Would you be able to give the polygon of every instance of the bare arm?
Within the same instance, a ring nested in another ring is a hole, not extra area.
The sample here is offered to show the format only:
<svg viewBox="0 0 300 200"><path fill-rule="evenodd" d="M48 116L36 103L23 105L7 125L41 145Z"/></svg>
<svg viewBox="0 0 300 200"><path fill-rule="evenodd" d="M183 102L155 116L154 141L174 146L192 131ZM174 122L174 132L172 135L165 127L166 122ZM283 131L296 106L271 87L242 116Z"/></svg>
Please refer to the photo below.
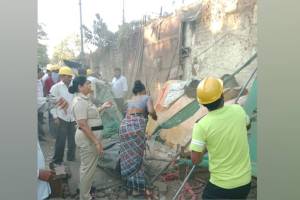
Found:
<svg viewBox="0 0 300 200"><path fill-rule="evenodd" d="M49 182L55 175L55 172L52 170L39 169L38 175L38 179L40 180Z"/></svg>
<svg viewBox="0 0 300 200"><path fill-rule="evenodd" d="M201 163L203 156L207 152L206 148L203 152L200 152L192 151L191 155L191 159L193 164L197 164Z"/></svg>
<svg viewBox="0 0 300 200"><path fill-rule="evenodd" d="M157 120L157 117L156 112L153 105L153 102L151 98L149 98L147 102L147 109L151 117L155 120Z"/></svg>
<svg viewBox="0 0 300 200"><path fill-rule="evenodd" d="M106 102L101 105L101 106L97 108L98 112L100 112L100 113L106 109L112 107L112 102L110 101L106 101Z"/></svg>

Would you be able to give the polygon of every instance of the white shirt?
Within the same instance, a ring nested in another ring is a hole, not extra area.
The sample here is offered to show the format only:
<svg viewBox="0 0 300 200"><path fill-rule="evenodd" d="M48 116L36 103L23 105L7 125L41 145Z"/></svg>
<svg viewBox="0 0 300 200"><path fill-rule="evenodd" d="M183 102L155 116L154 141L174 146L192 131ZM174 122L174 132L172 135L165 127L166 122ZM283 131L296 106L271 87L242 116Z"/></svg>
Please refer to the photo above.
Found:
<svg viewBox="0 0 300 200"><path fill-rule="evenodd" d="M37 97L44 97L43 84L41 79L37 80Z"/></svg>
<svg viewBox="0 0 300 200"><path fill-rule="evenodd" d="M45 73L42 78L42 80L41 78L43 84L44 86L46 79L47 81L48 75L48 73Z"/></svg>
<svg viewBox="0 0 300 200"><path fill-rule="evenodd" d="M120 76L118 79L115 77L113 78L112 83L112 90L115 97L116 98L122 98L124 97L126 92L128 91L127 80L124 76Z"/></svg>
<svg viewBox="0 0 300 200"><path fill-rule="evenodd" d="M72 114L71 108L71 104L74 97L74 95L70 93L69 94L68 87L61 81L52 86L52 87L50 90L50 94L56 97L57 99L57 100L61 98L62 97L67 101L69 106L68 105L67 113L62 109L55 107L50 111L54 118L59 118L67 122L71 122L75 121L75 120Z"/></svg>
<svg viewBox="0 0 300 200"><path fill-rule="evenodd" d="M44 94L42 80L40 79L38 80L37 81L37 92L36 90L37 94L37 96L38 110L46 101L44 97Z"/></svg>
<svg viewBox="0 0 300 200"><path fill-rule="evenodd" d="M37 200L42 200L46 198L50 195L51 191L51 190L50 186L48 182L44 181L38 179L37 184ZM37 144L37 174L39 177L39 169L45 169L45 161L44 156L40 147L39 141Z"/></svg>

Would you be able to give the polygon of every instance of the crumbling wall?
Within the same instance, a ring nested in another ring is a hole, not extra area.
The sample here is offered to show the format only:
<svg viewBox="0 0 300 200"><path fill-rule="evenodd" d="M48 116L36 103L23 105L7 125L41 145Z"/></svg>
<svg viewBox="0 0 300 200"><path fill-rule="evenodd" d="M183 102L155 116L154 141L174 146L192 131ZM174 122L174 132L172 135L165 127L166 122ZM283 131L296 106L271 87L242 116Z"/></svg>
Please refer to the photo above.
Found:
<svg viewBox="0 0 300 200"><path fill-rule="evenodd" d="M144 30L144 45L143 60L137 76L141 78L146 85L148 91L151 91L152 95L155 96L155 92L158 84L162 84L166 81L170 79L177 79L178 77L177 69L178 63L178 54L179 38L178 34L180 25L178 16L173 16L165 19L161 19L147 25Z"/></svg>
<svg viewBox="0 0 300 200"><path fill-rule="evenodd" d="M186 37L186 46L191 48L190 56L185 59L185 78L188 79L194 76L200 79L208 75L214 75L220 77L225 74L231 74L251 57L256 50L257 42L257 9L256 0L246 0L232 1L226 1L229 2L236 3L236 8L228 12L224 12L224 16L214 21L212 15L213 6L212 1L204 1L202 5L199 17L194 21L189 23L185 33ZM257 65L257 61L255 60L246 68L241 71L236 77L238 83L243 84ZM219 30L216 30L218 27L212 25L212 23L218 24L218 20L221 20L222 26ZM225 1L217 1L220 3ZM227 10L224 6L223 9Z"/></svg>
<svg viewBox="0 0 300 200"><path fill-rule="evenodd" d="M181 79L188 80L194 77L201 79L208 75L212 75L220 77L226 74L231 74L251 57L256 50L257 42L257 5L256 0L203 0L202 3L196 3L177 10L175 15L160 18L146 23L129 36L126 46L128 48L113 49L100 57L100 49L95 54L96 65L107 80L111 81L113 74L113 66L123 68L123 73L127 78L130 91L136 79L140 79L145 83L148 93L155 99L159 90L161 85L166 81L172 79ZM257 60L254 60L251 64L236 75L236 79L239 84L243 85L249 77L251 73L257 65ZM223 12L221 23L215 10L216 6ZM224 6L225 3L231 4L231 10ZM217 30L219 24L223 26Z"/></svg>

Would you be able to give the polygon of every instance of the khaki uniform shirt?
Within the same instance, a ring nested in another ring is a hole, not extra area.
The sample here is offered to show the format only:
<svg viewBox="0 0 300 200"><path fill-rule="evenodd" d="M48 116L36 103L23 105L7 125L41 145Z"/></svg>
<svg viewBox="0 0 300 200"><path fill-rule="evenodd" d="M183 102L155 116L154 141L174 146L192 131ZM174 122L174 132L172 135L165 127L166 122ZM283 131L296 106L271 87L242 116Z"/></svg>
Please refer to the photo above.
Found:
<svg viewBox="0 0 300 200"><path fill-rule="evenodd" d="M86 119L88 124L90 128L102 125L102 123L101 118L96 106L91 102L90 97L82 95L83 94L77 94L79 95L75 96L72 105L72 111L76 121L79 120ZM86 137L84 132L77 128L76 134L75 137L75 141L76 143L79 147L83 145L88 145L92 144L92 141L87 137ZM97 138L101 138L101 130L96 130L98 131L93 131Z"/></svg>

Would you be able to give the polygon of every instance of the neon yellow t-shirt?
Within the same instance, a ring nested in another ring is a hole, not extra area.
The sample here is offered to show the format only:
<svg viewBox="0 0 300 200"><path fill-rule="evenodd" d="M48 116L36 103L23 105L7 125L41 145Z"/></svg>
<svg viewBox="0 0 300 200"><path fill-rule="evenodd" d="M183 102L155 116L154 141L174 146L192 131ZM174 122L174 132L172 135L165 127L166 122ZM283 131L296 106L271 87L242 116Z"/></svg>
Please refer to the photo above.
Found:
<svg viewBox="0 0 300 200"><path fill-rule="evenodd" d="M190 147L191 151L202 152L206 148L208 152L210 177L210 182L222 188L230 189L242 186L248 184L251 180L251 168L246 125L250 122L248 116L240 105L225 105L224 107L210 112L198 122L194 125L193 130L192 139Z"/></svg>

